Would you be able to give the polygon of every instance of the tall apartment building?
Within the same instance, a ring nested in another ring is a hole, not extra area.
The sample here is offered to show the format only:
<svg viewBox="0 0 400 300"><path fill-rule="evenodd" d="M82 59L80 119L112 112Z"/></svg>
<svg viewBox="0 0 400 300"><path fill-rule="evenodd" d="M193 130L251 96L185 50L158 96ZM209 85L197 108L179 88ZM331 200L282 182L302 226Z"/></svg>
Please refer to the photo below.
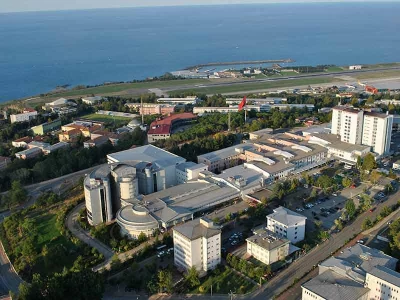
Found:
<svg viewBox="0 0 400 300"><path fill-rule="evenodd" d="M363 121L364 111L342 106L338 106L332 109L332 134L340 135L341 141L353 144L361 144L362 140Z"/></svg>
<svg viewBox="0 0 400 300"><path fill-rule="evenodd" d="M284 237L288 239L293 243L296 243L301 241L305 238L306 217L281 206L275 209L273 213L267 216L267 229L275 233L280 236Z"/></svg>
<svg viewBox="0 0 400 300"><path fill-rule="evenodd" d="M340 136L341 141L352 144L361 144L372 147L372 151L380 155L388 153L390 149L391 135L393 123L393 116L372 112L366 112L354 108L342 106L338 106L332 109L332 126L331 133Z"/></svg>
<svg viewBox="0 0 400 300"><path fill-rule="evenodd" d="M369 112L364 113L363 131L362 140L362 144L367 145L372 147L372 151L380 154L384 154L390 152L391 137L393 122L393 115L388 115L379 113Z"/></svg>
<svg viewBox="0 0 400 300"><path fill-rule="evenodd" d="M400 273L394 271L388 268L381 266L377 266L367 273L365 283L365 287L370 289L369 294L369 299L376 299L387 300L400 299Z"/></svg>
<svg viewBox="0 0 400 300"><path fill-rule="evenodd" d="M199 271L206 271L214 269L221 261L221 232L220 228L214 225L212 221L205 218L200 218L174 227L173 230L174 254L174 262L177 267L187 270L194 266Z"/></svg>

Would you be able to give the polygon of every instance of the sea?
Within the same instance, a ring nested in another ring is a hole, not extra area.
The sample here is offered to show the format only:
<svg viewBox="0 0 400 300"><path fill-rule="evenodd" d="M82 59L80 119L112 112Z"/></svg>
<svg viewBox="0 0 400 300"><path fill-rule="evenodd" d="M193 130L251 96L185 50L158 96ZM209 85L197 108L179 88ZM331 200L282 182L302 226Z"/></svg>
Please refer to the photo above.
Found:
<svg viewBox="0 0 400 300"><path fill-rule="evenodd" d="M293 65L307 65L330 64L342 65L367 64L400 61L400 20L399 16L400 2L352 3L341 3L271 4L157 7L12 13L0 13L0 102L43 93L63 85L97 85L105 82L128 81L161 75L167 72L179 70L192 65L212 62L279 59L291 58L296 61Z"/></svg>

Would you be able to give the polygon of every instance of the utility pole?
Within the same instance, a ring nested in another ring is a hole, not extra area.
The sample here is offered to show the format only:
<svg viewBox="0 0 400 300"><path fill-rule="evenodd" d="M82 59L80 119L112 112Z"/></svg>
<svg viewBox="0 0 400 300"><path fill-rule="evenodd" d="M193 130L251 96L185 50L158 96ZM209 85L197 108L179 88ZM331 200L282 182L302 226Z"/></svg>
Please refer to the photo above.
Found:
<svg viewBox="0 0 400 300"><path fill-rule="evenodd" d="M232 131L231 130L231 113L229 109L228 111L228 132Z"/></svg>
<svg viewBox="0 0 400 300"><path fill-rule="evenodd" d="M141 95L141 107L140 111L142 120L142 125L144 125L144 121L143 106L143 98Z"/></svg>
<svg viewBox="0 0 400 300"><path fill-rule="evenodd" d="M245 125L247 121L247 110L245 107L244 111L245 109Z"/></svg>

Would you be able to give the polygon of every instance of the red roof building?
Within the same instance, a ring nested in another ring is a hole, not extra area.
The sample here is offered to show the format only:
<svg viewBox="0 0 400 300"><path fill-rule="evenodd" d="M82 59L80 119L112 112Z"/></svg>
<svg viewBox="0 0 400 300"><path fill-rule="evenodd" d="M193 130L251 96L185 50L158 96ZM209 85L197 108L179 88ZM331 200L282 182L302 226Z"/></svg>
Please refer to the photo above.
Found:
<svg viewBox="0 0 400 300"><path fill-rule="evenodd" d="M171 136L173 130L181 126L187 125L191 123L197 119L197 116L192 113L181 113L179 114L174 114L167 117L158 119L150 124L150 128L148 132L148 142L151 143L157 140L166 139Z"/></svg>

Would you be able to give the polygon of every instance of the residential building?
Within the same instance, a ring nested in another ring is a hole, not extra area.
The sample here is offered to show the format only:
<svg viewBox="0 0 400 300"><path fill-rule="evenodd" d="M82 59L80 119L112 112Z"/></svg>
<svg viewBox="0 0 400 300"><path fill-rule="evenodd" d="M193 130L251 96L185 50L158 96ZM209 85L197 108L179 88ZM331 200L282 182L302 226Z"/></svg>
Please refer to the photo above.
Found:
<svg viewBox="0 0 400 300"><path fill-rule="evenodd" d="M42 152L43 151L39 148L35 148L37 147L28 149L15 153L16 158L23 159L28 159L33 158L39 156Z"/></svg>
<svg viewBox="0 0 400 300"><path fill-rule="evenodd" d="M27 136L20 138L13 141L12 142L12 146L18 148L27 148L28 143L29 143L33 140L32 137L28 136Z"/></svg>
<svg viewBox="0 0 400 300"><path fill-rule="evenodd" d="M18 114L12 114L10 115L10 119L11 123L20 122L24 122L29 121L36 118L37 114L38 114L37 111L29 108L25 108L22 113Z"/></svg>
<svg viewBox="0 0 400 300"><path fill-rule="evenodd" d="M9 157L0 156L0 170L2 170L6 168L9 163L11 163L11 158Z"/></svg>
<svg viewBox="0 0 400 300"><path fill-rule="evenodd" d="M78 139L82 134L82 132L78 129L69 129L71 130L61 132L59 135L59 141L62 142L76 142Z"/></svg>
<svg viewBox="0 0 400 300"><path fill-rule="evenodd" d="M33 141L31 142L27 145L28 150L29 149L36 148L40 148L43 152L43 148L44 149L50 146L50 144L48 143L37 141Z"/></svg>
<svg viewBox="0 0 400 300"><path fill-rule="evenodd" d="M106 136L101 136L101 135L86 141L83 144L85 149L86 148L97 147L106 144L109 140L110 139Z"/></svg>
<svg viewBox="0 0 400 300"><path fill-rule="evenodd" d="M46 147L43 149L42 150L45 155L47 155L56 151L60 149L69 147L69 144L65 142L59 142L55 144L50 146Z"/></svg>
<svg viewBox="0 0 400 300"><path fill-rule="evenodd" d="M254 235L246 239L247 245L247 253L263 263L269 265L273 263L286 258L289 254L290 241L289 240L274 233L268 230L265 230L262 232Z"/></svg>
<svg viewBox="0 0 400 300"><path fill-rule="evenodd" d="M182 184L187 182L191 180L197 180L199 176L199 173L207 170L208 168L206 165L202 164L197 164L193 162L186 162L180 164L176 166L176 174L177 182L178 184Z"/></svg>
<svg viewBox="0 0 400 300"><path fill-rule="evenodd" d="M381 251L357 243L356 245L345 249L336 257L331 257L319 264L319 275L302 285L302 299L332 299L336 300L347 299L355 300L384 299L398 299L399 295L395 292L400 290L400 274L394 271L396 267L398 260L385 254Z"/></svg>
<svg viewBox="0 0 400 300"><path fill-rule="evenodd" d="M174 114L164 118L160 118L155 121L151 122L150 128L147 135L148 137L148 142L150 143L154 142L158 140L167 139L171 136L173 130L181 126L187 125L192 123L197 120L197 116L191 113L182 113L178 114Z"/></svg>
<svg viewBox="0 0 400 300"><path fill-rule="evenodd" d="M361 70L362 69L362 65L351 65L353 66L349 66L349 70Z"/></svg>
<svg viewBox="0 0 400 300"><path fill-rule="evenodd" d="M103 97L99 96L94 96L92 97L84 97L82 98L82 102L87 104L89 105L93 105L102 100L103 100Z"/></svg>
<svg viewBox="0 0 400 300"><path fill-rule="evenodd" d="M287 102L287 98L278 98L268 97L266 98L247 98L247 102L253 104L278 104L285 103ZM226 104L231 105L238 105L242 100L242 98L227 98L226 100Z"/></svg>
<svg viewBox="0 0 400 300"><path fill-rule="evenodd" d="M363 132L362 139L362 144L367 145L372 147L372 151L380 155L384 154L388 154L390 150L392 129L393 125L393 115L384 114L371 112L364 112Z"/></svg>
<svg viewBox="0 0 400 300"><path fill-rule="evenodd" d="M387 300L400 299L400 273L388 268L381 266L377 266L367 273L365 283L365 287L370 290L369 295L369 299L376 299Z"/></svg>
<svg viewBox="0 0 400 300"><path fill-rule="evenodd" d="M176 104L181 104L186 105L190 104L193 105L197 104L202 101L197 97L195 96L192 97L191 96L184 98L172 98L168 97L162 98L157 99L157 103L161 103Z"/></svg>
<svg viewBox="0 0 400 300"><path fill-rule="evenodd" d="M292 243L296 243L302 241L305 237L306 217L288 209L281 206L276 208L273 213L267 216L267 229L275 233L280 236L287 238Z"/></svg>
<svg viewBox="0 0 400 300"><path fill-rule="evenodd" d="M312 104L261 104L255 105L247 104L244 109L248 111L264 112L268 112L275 108L281 110L289 110L294 108L299 109L307 108L308 111L313 111L315 106ZM227 107L193 107L193 113L200 115L210 113L221 113L238 112L239 110L238 105Z"/></svg>
<svg viewBox="0 0 400 300"><path fill-rule="evenodd" d="M221 235L221 229L214 225L212 221L206 218L200 218L174 227L173 230L174 254L174 264L179 268L185 270L195 267L198 271L202 271L206 272L215 269L221 261L221 246L222 242Z"/></svg>
<svg viewBox="0 0 400 300"><path fill-rule="evenodd" d="M363 123L364 111L345 106L338 106L333 108L332 113L332 127L331 132L332 134L340 136L341 141L352 144L361 144L362 140Z"/></svg>
<svg viewBox="0 0 400 300"><path fill-rule="evenodd" d="M61 119L57 119L50 122L43 123L43 124L32 127L31 128L31 129L35 135L43 135L47 133L55 130L59 130L61 126Z"/></svg>

